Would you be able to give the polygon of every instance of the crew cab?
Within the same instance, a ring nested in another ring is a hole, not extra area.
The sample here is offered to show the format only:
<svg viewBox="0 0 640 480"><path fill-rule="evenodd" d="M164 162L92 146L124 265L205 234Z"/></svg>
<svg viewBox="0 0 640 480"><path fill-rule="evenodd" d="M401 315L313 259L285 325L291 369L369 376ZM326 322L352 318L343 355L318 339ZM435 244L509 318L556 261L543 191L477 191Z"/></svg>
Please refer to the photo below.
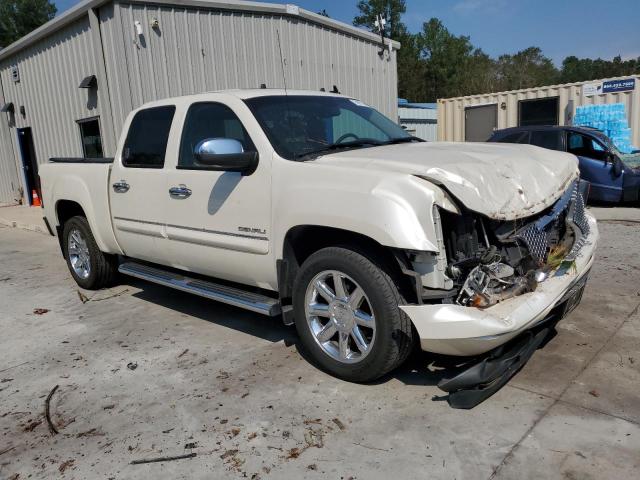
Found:
<svg viewBox="0 0 640 480"><path fill-rule="evenodd" d="M589 183L590 189L589 198L595 201L616 203L623 202L634 202L640 200L640 157L637 153L627 154L620 152L612 141L601 131L593 128L576 126L527 126L497 130L488 141L491 142L531 144L550 149L568 152L578 157L581 178Z"/></svg>
<svg viewBox="0 0 640 480"><path fill-rule="evenodd" d="M45 219L57 234L72 276L82 288L97 289L113 283L118 272L282 319L296 326L301 342L317 365L336 376L353 381L372 381L403 363L415 344L430 352L467 357L490 352L552 319L557 320L579 302L594 256L598 233L595 219L584 209L585 193L575 156L527 145L427 143L413 137L376 110L355 99L331 93L259 89L217 92L156 101L138 108L127 117L114 159L53 159L41 168Z"/></svg>

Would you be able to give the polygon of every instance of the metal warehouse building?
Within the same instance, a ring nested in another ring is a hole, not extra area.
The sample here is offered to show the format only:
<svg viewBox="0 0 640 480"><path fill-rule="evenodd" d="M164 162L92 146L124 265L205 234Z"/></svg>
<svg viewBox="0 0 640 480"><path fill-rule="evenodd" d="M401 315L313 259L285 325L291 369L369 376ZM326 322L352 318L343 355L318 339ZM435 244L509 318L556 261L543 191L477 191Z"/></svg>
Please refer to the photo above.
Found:
<svg viewBox="0 0 640 480"><path fill-rule="evenodd" d="M427 141L435 141L437 138L437 104L433 103L411 103L404 99L398 99L398 118L400 125L404 127L411 134Z"/></svg>
<svg viewBox="0 0 640 480"><path fill-rule="evenodd" d="M113 156L120 131L128 112L146 102L167 97L232 88L284 87L328 91L336 86L340 92L363 100L391 118L397 118L396 42L388 42L383 48L379 36L291 5L236 1L198 0L114 0L86 0L0 52L0 195L0 204L15 203L21 198L28 199L37 179L37 165L57 156Z"/></svg>
<svg viewBox="0 0 640 480"><path fill-rule="evenodd" d="M495 129L537 124L550 125L567 125L571 124L577 106L586 105L620 103L624 104L628 122L632 132L632 142L636 145L640 144L640 76L624 77L534 88L438 100L438 139L446 141L485 141Z"/></svg>

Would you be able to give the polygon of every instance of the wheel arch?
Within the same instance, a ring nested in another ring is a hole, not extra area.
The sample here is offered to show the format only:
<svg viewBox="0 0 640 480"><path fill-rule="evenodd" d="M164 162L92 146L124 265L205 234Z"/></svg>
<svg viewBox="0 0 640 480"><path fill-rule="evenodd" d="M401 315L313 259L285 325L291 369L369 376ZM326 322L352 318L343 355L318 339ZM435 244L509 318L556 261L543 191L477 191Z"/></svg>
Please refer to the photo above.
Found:
<svg viewBox="0 0 640 480"><path fill-rule="evenodd" d="M403 250L393 248L382 245L374 239L363 234L356 232L328 226L307 224L291 227L285 235L282 248L282 254L277 261L278 289L281 302L283 306L283 319L286 324L293 324L293 317L287 313L292 300L293 284L300 267L309 256L318 250L329 247L344 247L355 251L365 256L385 270L396 282L406 300L412 303L418 302L414 279L407 270L407 259Z"/></svg>
<svg viewBox="0 0 640 480"><path fill-rule="evenodd" d="M56 222L55 228L60 248L64 258L66 258L65 250L63 247L63 236L64 226L67 221L76 216L82 216L88 218L82 206L77 201L62 199L57 201L55 206Z"/></svg>

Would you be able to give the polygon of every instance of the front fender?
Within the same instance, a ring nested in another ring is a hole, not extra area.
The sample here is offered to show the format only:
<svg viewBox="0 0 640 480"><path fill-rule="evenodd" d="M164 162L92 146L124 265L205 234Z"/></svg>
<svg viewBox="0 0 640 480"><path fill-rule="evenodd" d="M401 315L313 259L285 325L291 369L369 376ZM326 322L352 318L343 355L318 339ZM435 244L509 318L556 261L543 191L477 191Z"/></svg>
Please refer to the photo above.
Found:
<svg viewBox="0 0 640 480"><path fill-rule="evenodd" d="M443 190L423 179L407 174L368 174L359 170L350 174L341 168L339 174L332 168L319 165L313 167L302 164L292 164L295 170L305 167L314 172L313 181L304 181L305 174L298 175L296 181L274 190L274 228L277 251L281 256L285 235L290 229L299 225L311 225L333 227L364 235L385 246L402 249L437 252L437 239L433 216L433 206L437 205L448 210L457 211L456 207Z"/></svg>

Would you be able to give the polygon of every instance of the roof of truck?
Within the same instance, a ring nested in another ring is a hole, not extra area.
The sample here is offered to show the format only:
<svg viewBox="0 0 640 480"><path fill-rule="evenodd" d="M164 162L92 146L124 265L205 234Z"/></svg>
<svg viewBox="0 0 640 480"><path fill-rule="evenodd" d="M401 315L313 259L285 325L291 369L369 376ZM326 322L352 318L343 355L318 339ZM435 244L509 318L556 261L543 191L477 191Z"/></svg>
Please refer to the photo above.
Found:
<svg viewBox="0 0 640 480"><path fill-rule="evenodd" d="M243 100L257 97L278 96L317 96L351 98L347 96L331 92L327 92L311 90L299 90L267 89L236 89L220 90L166 98L148 102L132 110L137 111L145 108L183 103L191 103L195 101L207 101L207 96L220 95L229 95Z"/></svg>

